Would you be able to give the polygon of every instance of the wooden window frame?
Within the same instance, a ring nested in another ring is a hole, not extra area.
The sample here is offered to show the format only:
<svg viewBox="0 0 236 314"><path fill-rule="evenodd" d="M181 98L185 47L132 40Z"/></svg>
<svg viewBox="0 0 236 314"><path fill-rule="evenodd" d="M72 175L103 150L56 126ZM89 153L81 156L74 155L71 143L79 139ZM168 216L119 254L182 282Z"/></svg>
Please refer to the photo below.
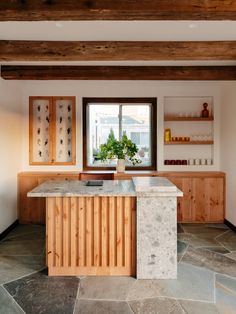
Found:
<svg viewBox="0 0 236 314"><path fill-rule="evenodd" d="M42 165L46 166L48 165L52 166L53 165L57 165L68 166L76 164L76 105L75 107L76 100L76 96L30 96L29 99L29 165ZM33 104L34 100L49 100L49 113L51 124L49 127L49 162L35 162L33 159L33 147L34 143L33 132ZM72 100L72 142L71 157L72 155L71 161L67 162L60 162L56 161L56 114L55 105L58 100Z"/></svg>
<svg viewBox="0 0 236 314"><path fill-rule="evenodd" d="M99 166L101 167L92 166L88 165L87 160L87 152L88 154L87 148L88 118L87 113L88 103L120 103L141 104L146 103L151 104L151 120L150 118L151 126L150 130L151 136L151 152L152 150L151 165L149 166L131 166L133 167L126 166L126 170L144 171L153 170L157 170L157 98L124 98L116 97L112 98L83 98L83 157L83 170L87 171L87 170L91 171L92 170L96 171L99 170L103 171L104 170L116 170L116 167L107 167Z"/></svg>

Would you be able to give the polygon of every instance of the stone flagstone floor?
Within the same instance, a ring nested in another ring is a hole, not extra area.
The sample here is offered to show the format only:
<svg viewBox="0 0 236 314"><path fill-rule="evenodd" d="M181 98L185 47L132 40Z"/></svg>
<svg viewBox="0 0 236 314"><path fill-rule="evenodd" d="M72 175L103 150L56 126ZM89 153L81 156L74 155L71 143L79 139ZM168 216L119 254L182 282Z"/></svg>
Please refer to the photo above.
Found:
<svg viewBox="0 0 236 314"><path fill-rule="evenodd" d="M180 224L178 228L178 280L138 280L128 277L48 277L45 265L45 228L37 225L19 225L5 238L0 243L0 314L36 314L40 313L51 314L124 314L129 313L152 314L214 314L218 313L229 314L236 314L236 234L223 224Z"/></svg>

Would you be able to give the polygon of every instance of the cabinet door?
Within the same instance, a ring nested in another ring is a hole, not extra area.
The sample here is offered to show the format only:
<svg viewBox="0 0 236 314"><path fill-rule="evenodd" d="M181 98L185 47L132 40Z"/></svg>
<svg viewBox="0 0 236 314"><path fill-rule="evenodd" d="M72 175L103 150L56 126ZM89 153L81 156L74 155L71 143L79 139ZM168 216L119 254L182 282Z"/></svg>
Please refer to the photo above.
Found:
<svg viewBox="0 0 236 314"><path fill-rule="evenodd" d="M183 197L178 197L177 200L177 221L180 222L190 222L192 221L191 204L191 178L172 177L168 177L168 179L180 189L183 193Z"/></svg>
<svg viewBox="0 0 236 314"><path fill-rule="evenodd" d="M36 198L31 198L27 197L27 193L38 185L38 182L37 177L33 176L22 176L18 177L18 214L19 222L24 224L25 223L38 222L36 221L31 221L31 216L33 211L37 210L38 203L38 199Z"/></svg>
<svg viewBox="0 0 236 314"><path fill-rule="evenodd" d="M29 98L29 160L31 165L71 165L76 163L76 133L75 110L75 97L40 97L36 96Z"/></svg>
<svg viewBox="0 0 236 314"><path fill-rule="evenodd" d="M193 221L198 222L223 222L224 218L224 178L206 178L192 178L192 213Z"/></svg>
<svg viewBox="0 0 236 314"><path fill-rule="evenodd" d="M54 130L55 136L54 134L53 157L53 163L62 165L67 163L67 165L76 163L75 144L76 131L75 130L75 97L53 97L54 123Z"/></svg>
<svg viewBox="0 0 236 314"><path fill-rule="evenodd" d="M53 133L52 124L52 97L30 97L29 110L29 161L30 165L38 165L42 164L45 165L52 164L53 160L52 151L52 131Z"/></svg>

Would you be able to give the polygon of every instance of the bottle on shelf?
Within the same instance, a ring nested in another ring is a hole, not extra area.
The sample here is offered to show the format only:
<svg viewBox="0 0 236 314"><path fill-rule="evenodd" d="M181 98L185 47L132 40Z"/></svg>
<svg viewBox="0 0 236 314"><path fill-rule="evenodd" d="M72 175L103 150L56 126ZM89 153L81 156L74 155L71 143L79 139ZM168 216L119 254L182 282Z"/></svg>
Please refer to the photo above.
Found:
<svg viewBox="0 0 236 314"><path fill-rule="evenodd" d="M171 140L171 130L172 129L169 128L165 129L164 140L166 142L170 142Z"/></svg>

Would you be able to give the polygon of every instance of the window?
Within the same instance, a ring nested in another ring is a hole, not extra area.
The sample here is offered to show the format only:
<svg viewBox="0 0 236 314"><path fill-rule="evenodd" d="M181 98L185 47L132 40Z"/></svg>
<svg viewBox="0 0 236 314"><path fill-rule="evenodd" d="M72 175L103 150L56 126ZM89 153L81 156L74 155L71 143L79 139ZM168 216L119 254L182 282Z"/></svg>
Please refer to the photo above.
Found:
<svg viewBox="0 0 236 314"><path fill-rule="evenodd" d="M124 132L137 146L139 150L138 155L142 162L134 166L127 164L126 169L156 170L156 98L83 98L83 147L84 151L83 156L84 168L85 170L100 169L114 169L116 161L109 161L104 164L97 157L99 151L100 145L106 142L112 129L116 138L121 138Z"/></svg>

